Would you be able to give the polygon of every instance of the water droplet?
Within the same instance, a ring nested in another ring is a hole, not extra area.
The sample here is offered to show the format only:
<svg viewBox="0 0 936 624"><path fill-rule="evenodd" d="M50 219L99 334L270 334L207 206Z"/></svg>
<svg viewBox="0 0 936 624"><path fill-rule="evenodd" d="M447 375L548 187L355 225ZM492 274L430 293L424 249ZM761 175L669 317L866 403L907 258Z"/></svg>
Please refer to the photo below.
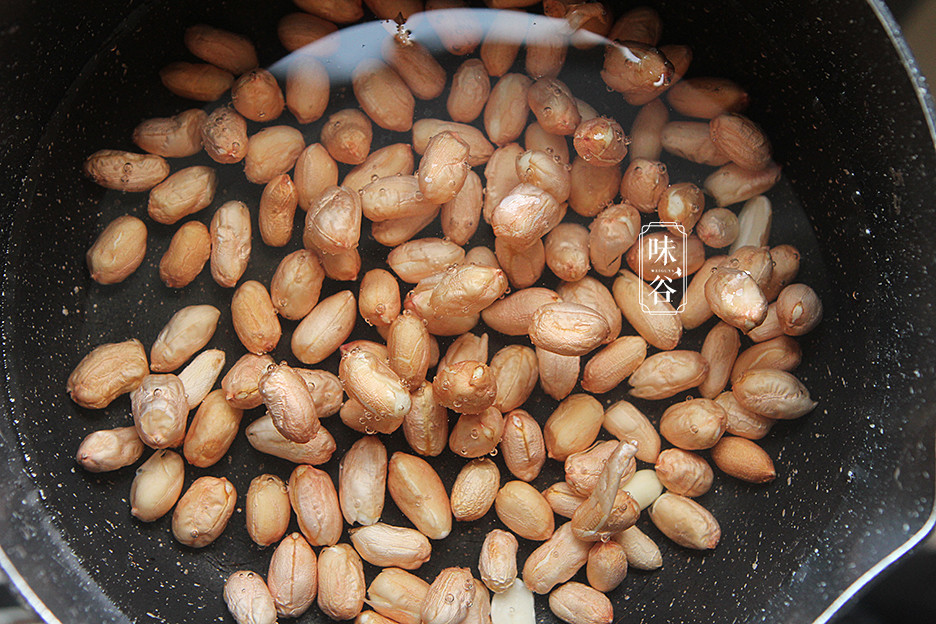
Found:
<svg viewBox="0 0 936 624"><path fill-rule="evenodd" d="M471 439L477 440L478 439L480 435L477 429L478 428L472 428L470 432L470 435Z"/></svg>
<svg viewBox="0 0 936 624"><path fill-rule="evenodd" d="M498 454L498 449L495 447L490 451L489 456L494 457L496 457Z"/></svg>
<svg viewBox="0 0 936 624"><path fill-rule="evenodd" d="M454 602L455 598L453 594L450 593L445 595L444 600L446 603L450 604Z"/></svg>
<svg viewBox="0 0 936 624"><path fill-rule="evenodd" d="M374 182L378 180L379 178L378 173L377 175L376 173L371 175L371 181Z"/></svg>
<svg viewBox="0 0 936 624"><path fill-rule="evenodd" d="M367 435L373 435L377 432L372 428L368 426L364 428L364 433Z"/></svg>

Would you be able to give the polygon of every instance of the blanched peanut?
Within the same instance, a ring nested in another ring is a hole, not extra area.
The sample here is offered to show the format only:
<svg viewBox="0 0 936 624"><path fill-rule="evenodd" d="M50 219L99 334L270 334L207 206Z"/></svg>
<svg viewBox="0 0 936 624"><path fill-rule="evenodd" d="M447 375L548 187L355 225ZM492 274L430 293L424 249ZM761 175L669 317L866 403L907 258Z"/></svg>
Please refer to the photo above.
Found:
<svg viewBox="0 0 936 624"><path fill-rule="evenodd" d="M436 456L440 454L446 446L448 438L448 410L436 401L431 383L425 382L411 394L411 409L404 418L402 428L407 441L412 449L421 455Z"/></svg>
<svg viewBox="0 0 936 624"><path fill-rule="evenodd" d="M606 48L604 67L600 76L610 88L622 93L628 103L635 106L641 106L654 99L670 86L674 73L673 65L660 50L646 44L629 41L625 43L613 43Z"/></svg>
<svg viewBox="0 0 936 624"><path fill-rule="evenodd" d="M601 404L588 394L575 394L563 400L548 418L543 428L544 440L549 457L563 462L569 455L587 449L595 440L600 430L604 414Z"/></svg>
<svg viewBox="0 0 936 624"><path fill-rule="evenodd" d="M469 123L475 120L482 112L490 94L491 88L489 75L482 60L477 59L469 59L461 64L453 77L452 84L447 100L447 110L451 119L456 122ZM484 49L482 45L482 59Z"/></svg>
<svg viewBox="0 0 936 624"><path fill-rule="evenodd" d="M708 365L704 358L697 352L685 350L674 350L657 353L646 358L628 380L632 388L629 393L636 398L655 399L667 398L699 385L705 378L708 372Z"/></svg>
<svg viewBox="0 0 936 624"><path fill-rule="evenodd" d="M337 37L327 37L337 31L337 26L329 20L304 12L286 14L278 23L277 34L284 48L291 52L298 50L325 38L321 42L311 47L310 51L325 56L333 53L337 47Z"/></svg>
<svg viewBox="0 0 936 624"><path fill-rule="evenodd" d="M194 466L204 468L215 464L226 454L236 436L244 412L229 405L225 399L223 390L217 389L208 394L198 407L185 436L183 450L187 462Z"/></svg>
<svg viewBox="0 0 936 624"><path fill-rule="evenodd" d="M468 164L473 167L484 164L488 161L495 149L491 143L479 129L471 125L437 119L430 118L417 120L413 125L413 149L419 154L424 154L432 137L442 132L451 132L469 145Z"/></svg>
<svg viewBox="0 0 936 624"><path fill-rule="evenodd" d="M712 140L710 136L708 124L700 122L682 121L674 121L666 124L661 131L661 145L666 152L695 163L712 166L722 166L729 162L728 156L721 152Z"/></svg>
<svg viewBox="0 0 936 624"><path fill-rule="evenodd" d="M284 362L268 367L259 380L259 392L277 430L286 438L293 442L304 444L310 441L318 431L319 423L314 402L303 378L293 369Z"/></svg>
<svg viewBox="0 0 936 624"><path fill-rule="evenodd" d="M469 170L461 189L455 197L442 205L440 217L443 235L457 245L464 245L469 241L476 231L480 222L483 207L484 189L481 181L477 174Z"/></svg>
<svg viewBox="0 0 936 624"><path fill-rule="evenodd" d="M645 415L632 404L626 401L618 401L607 408L601 425L619 440L636 442L638 449L636 457L642 461L655 462L660 452L661 441L657 430Z"/></svg>
<svg viewBox="0 0 936 624"><path fill-rule="evenodd" d="M285 106L284 96L275 78L267 69L257 68L243 74L236 80L231 88L231 95L234 107L244 118L257 122L267 122L277 119L281 114Z"/></svg>
<svg viewBox="0 0 936 624"><path fill-rule="evenodd" d="M233 74L209 64L181 62L174 62L162 68L159 72L161 82L169 91L181 97L206 102L216 101L232 86L234 79Z"/></svg>
<svg viewBox="0 0 936 624"><path fill-rule="evenodd" d="M192 548L202 548L216 540L224 530L234 510L237 498L235 488L227 479L205 476L194 481L177 503L172 518L172 532L177 541Z"/></svg>
<svg viewBox="0 0 936 624"><path fill-rule="evenodd" d="M395 36L387 39L382 51L384 57L389 65L393 67L412 92L415 97L424 100L432 100L439 96L445 88L447 76L444 69L425 47L405 34L399 33Z"/></svg>
<svg viewBox="0 0 936 624"><path fill-rule="evenodd" d="M784 333L791 336L800 336L812 331L822 318L822 303L815 291L806 284L792 284L781 291L777 299L777 315L780 326Z"/></svg>
<svg viewBox="0 0 936 624"><path fill-rule="evenodd" d="M587 217L592 217L597 215L611 203L618 194L623 174L618 166L600 167L592 164L577 155L572 163L570 175L571 185L569 204L573 211L580 215Z"/></svg>
<svg viewBox="0 0 936 624"><path fill-rule="evenodd" d="M281 336L281 329L278 316L270 296L263 285L250 279L239 286L232 297L231 306L232 322L238 338L248 351L259 354L270 352L276 347Z"/></svg>
<svg viewBox="0 0 936 624"><path fill-rule="evenodd" d="M366 411L372 415L371 428L382 433L390 433L399 427L411 407L411 401L408 391L400 379L387 363L371 353L356 347L342 356L339 368L339 376L348 395L360 402Z"/></svg>
<svg viewBox="0 0 936 624"><path fill-rule="evenodd" d="M578 539L573 535L571 522L567 522L556 529L553 535L528 556L523 567L522 576L524 583L531 591L541 594L549 593L555 585L570 580L586 562L592 543Z"/></svg>
<svg viewBox="0 0 936 624"><path fill-rule="evenodd" d="M152 220L165 224L172 224L189 215L196 213L212 203L217 184L217 178L213 168L202 166L184 168L171 175L151 189L148 200L147 211Z"/></svg>
<svg viewBox="0 0 936 624"><path fill-rule="evenodd" d="M325 615L334 620L350 620L359 614L363 608L366 584L361 559L352 547L347 544L329 545L320 551L318 561L318 588L317 603L319 608Z"/></svg>
<svg viewBox="0 0 936 624"><path fill-rule="evenodd" d="M667 100L674 110L686 116L707 119L711 119L728 112L738 113L742 112L747 108L749 99L747 94L740 85L726 78L710 77L698 77L682 80L671 88L667 94Z"/></svg>
<svg viewBox="0 0 936 624"><path fill-rule="evenodd" d="M603 316L590 307L574 303L560 302L545 305L536 310L532 316L528 330L531 341L538 347L566 356L578 356L586 354L603 342L610 332L608 324Z"/></svg>
<svg viewBox="0 0 936 624"><path fill-rule="evenodd" d="M387 484L389 492L394 502L403 514L415 525L418 530L431 539L444 539L451 531L452 518L449 498L438 475L427 462L417 457L396 451L390 459Z"/></svg>
<svg viewBox="0 0 936 624"><path fill-rule="evenodd" d="M141 264L145 256L147 245L147 228L141 219L128 215L124 215L110 222L87 251L86 260L91 278L101 284L112 284L121 282L131 275Z"/></svg>
<svg viewBox="0 0 936 624"><path fill-rule="evenodd" d="M773 369L752 369L742 374L732 385L732 393L740 405L760 415L776 419L793 419L798 418L814 409L818 402L811 400L808 390L796 377L784 371Z"/></svg>
<svg viewBox="0 0 936 624"><path fill-rule="evenodd" d="M319 302L294 330L291 341L291 351L302 362L309 365L317 364L329 356L350 336L355 324L357 308L353 292L345 290L337 293Z"/></svg>
<svg viewBox="0 0 936 624"><path fill-rule="evenodd" d="M320 61L310 55L299 55L298 58L291 58L287 69L285 91L285 104L288 109L296 118L300 124L307 124L318 120L325 113L330 95L330 83L327 71ZM281 20L281 24L287 20L290 16L286 16ZM314 19L311 15L306 17Z"/></svg>
<svg viewBox="0 0 936 624"><path fill-rule="evenodd" d="M300 533L292 533L280 542L272 556L267 577L267 582L277 610L277 614L283 617L300 617L314 602L318 586L317 559L313 550Z"/></svg>
<svg viewBox="0 0 936 624"><path fill-rule="evenodd" d="M548 539L554 532L554 522L552 510L545 498L532 486L525 482L516 480L509 482L502 487L495 498L495 509L499 519L512 531L521 537L531 540L540 541Z"/></svg>
<svg viewBox="0 0 936 624"><path fill-rule="evenodd" d="M415 529L393 526L379 522L365 526L349 530L350 538L355 549L362 558L369 563L381 567L394 567L410 570L417 569L430 558L431 548L428 538Z"/></svg>
<svg viewBox="0 0 936 624"><path fill-rule="evenodd" d="M568 396L577 383L580 369L580 356L563 356L537 347L535 351L537 356L541 387L548 395L557 400L562 400Z"/></svg>
<svg viewBox="0 0 936 624"><path fill-rule="evenodd" d="M414 170L414 162L412 150L408 144L397 143L376 150L369 154L365 161L350 171L343 180L342 186L358 192L375 179L399 175L411 175Z"/></svg>
<svg viewBox="0 0 936 624"><path fill-rule="evenodd" d="M546 458L546 449L542 430L537 422L527 411L516 409L506 414L504 421L504 428L500 444L506 466L515 477L524 481L531 481L539 475Z"/></svg>
<svg viewBox="0 0 936 624"><path fill-rule="evenodd" d="M494 451L501 439L504 427L504 419L500 411L492 406L477 414L471 413L461 414L453 428L449 437L449 448L458 455L469 458L481 457Z"/></svg>
<svg viewBox="0 0 936 624"><path fill-rule="evenodd" d="M315 143L306 147L301 153L296 161L293 177L298 197L298 205L302 210L307 211L315 204L326 190L338 184L338 171L337 164L325 148L319 143Z"/></svg>
<svg viewBox="0 0 936 624"><path fill-rule="evenodd" d="M285 535L292 513L286 484L279 477L269 474L264 474L254 478L250 483L246 496L245 513L245 520L248 533L253 541L262 548L277 542Z"/></svg>
<svg viewBox="0 0 936 624"><path fill-rule="evenodd" d="M480 519L489 511L494 502L500 487L500 474L496 464L490 458L482 457L465 464L458 474L451 490L451 509L456 520L463 521L472 521Z"/></svg>
<svg viewBox="0 0 936 624"><path fill-rule="evenodd" d="M529 113L528 95L532 82L529 78L521 74L509 73L501 77L492 89L484 110L484 124L487 135L494 144L501 146L516 140L523 133Z"/></svg>
<svg viewBox="0 0 936 624"><path fill-rule="evenodd" d="M460 264L448 268L432 290L429 304L437 317L452 314L465 316L478 313L503 295L507 289L507 279L502 270L470 264Z"/></svg>
<svg viewBox="0 0 936 624"><path fill-rule="evenodd" d="M502 199L491 215L490 221L496 237L504 239L510 245L518 249L523 249L533 244L557 225L563 218L566 209L551 194L531 184L521 183Z"/></svg>
<svg viewBox="0 0 936 624"><path fill-rule="evenodd" d="M131 486L130 495L131 515L144 522L154 522L170 511L180 496L184 483L184 461L180 455L170 450L158 450L137 469Z"/></svg>
<svg viewBox="0 0 936 624"><path fill-rule="evenodd" d="M612 292L616 303L631 326L650 344L660 349L671 350L677 346L682 335L682 325L672 305L664 300L653 296L653 289L630 271L622 270L613 285ZM646 313L641 306L647 307L656 314Z"/></svg>
<svg viewBox="0 0 936 624"><path fill-rule="evenodd" d="M274 601L267 586L259 575L251 571L238 571L231 575L225 583L223 594L224 600L227 607L237 624L276 624L276 609Z"/></svg>
<svg viewBox="0 0 936 624"><path fill-rule="evenodd" d="M716 248L722 248L732 244L737 239L739 232L739 219L732 211L724 208L714 208L703 213L696 226L696 233L706 246Z"/></svg>
<svg viewBox="0 0 936 624"><path fill-rule="evenodd" d="M690 234L704 212L704 196L700 188L691 183L679 183L668 187L661 196L657 208L660 219L667 222L674 222L681 225L686 234ZM668 226L669 231L676 235L680 233L676 226Z"/></svg>
<svg viewBox="0 0 936 624"><path fill-rule="evenodd" d="M647 342L639 336L626 336L617 339L596 354L589 361L585 367L582 382L583 389L589 392L600 394L611 391L639 367L646 356Z"/></svg>
<svg viewBox="0 0 936 624"><path fill-rule="evenodd" d="M212 277L220 286L229 288L234 286L246 270L251 250L251 230L249 210L241 201L228 201L215 212L210 224L211 244L210 266Z"/></svg>
<svg viewBox="0 0 936 624"><path fill-rule="evenodd" d="M747 333L763 323L767 314L768 303L756 281L748 272L727 267L718 267L705 283L705 298L714 314L728 324L738 328Z"/></svg>
<svg viewBox="0 0 936 624"><path fill-rule="evenodd" d="M319 465L328 462L336 448L334 437L324 427L320 427L314 437L308 442L304 444L293 442L282 436L273 424L272 417L267 415L256 420L247 427L246 432L248 441L252 447L261 452L299 464Z"/></svg>
<svg viewBox="0 0 936 624"><path fill-rule="evenodd" d="M112 471L135 463L142 455L144 446L137 433L134 426L95 431L85 437L79 446L76 456L77 462L86 470L90 472L103 472Z"/></svg>
<svg viewBox="0 0 936 624"><path fill-rule="evenodd" d="M176 375L147 375L131 394L131 408L137 432L144 444L157 449L173 447L181 444L185 436L186 420L189 411L183 385Z"/></svg>
<svg viewBox="0 0 936 624"><path fill-rule="evenodd" d="M699 386L699 391L702 396L709 399L713 399L722 392L727 384L740 348L740 338L736 329L723 322L714 326L707 335L700 350L702 356L708 364L709 368L706 378Z"/></svg>
<svg viewBox="0 0 936 624"><path fill-rule="evenodd" d="M229 164L239 162L247 155L249 141L247 133L246 120L231 107L223 106L212 111L205 120L201 128L201 137L205 151L213 160L222 164Z"/></svg>
<svg viewBox="0 0 936 624"><path fill-rule="evenodd" d="M387 346L389 357L389 366L399 377L404 386L409 390L413 390L419 387L425 380L429 365L429 345L430 335L422 319L409 310L404 310L390 325L387 336Z"/></svg>
<svg viewBox="0 0 936 624"><path fill-rule="evenodd" d="M613 276L620 267L622 255L633 246L638 237L640 230L640 214L633 205L626 202L609 206L597 214L589 226L589 236L588 243L591 263L597 273L606 276Z"/></svg>
<svg viewBox="0 0 936 624"><path fill-rule="evenodd" d="M772 163L761 170L755 171L746 170L733 163L729 163L712 173L703 183L703 187L715 200L717 205L722 207L748 200L768 191L780 179L781 169L779 165Z"/></svg>
<svg viewBox="0 0 936 624"><path fill-rule="evenodd" d="M669 114L665 105L658 99L648 103L641 108L634 120L629 135L631 141L629 147L630 160L641 158L653 161L659 160L662 150L662 135L663 129L669 120Z"/></svg>
<svg viewBox="0 0 936 624"><path fill-rule="evenodd" d="M488 533L482 545L478 565L479 573L484 583L492 592L499 593L506 591L514 582L517 576L517 559L518 542L512 533L499 529L494 529Z"/></svg>
<svg viewBox="0 0 936 624"><path fill-rule="evenodd" d="M665 411L660 421L660 434L675 446L685 450L696 450L710 448L715 445L725 432L727 421L727 416L724 410L715 401L705 398L688 400L674 405Z"/></svg>
<svg viewBox="0 0 936 624"><path fill-rule="evenodd" d="M702 550L714 548L720 539L721 531L718 523L709 511L691 499L671 493L663 493L650 508L650 518L660 531L677 544L687 548Z"/></svg>
<svg viewBox="0 0 936 624"><path fill-rule="evenodd" d="M343 390L339 378L332 373L322 370L296 368L296 372L303 378L316 406L316 412L320 419L336 414L341 406L343 399Z"/></svg>
<svg viewBox="0 0 936 624"><path fill-rule="evenodd" d="M604 117L597 117L588 121L584 121L575 129L574 138L574 146L578 155L590 164L600 167L606 167L615 166L622 161L627 154L630 140L625 134L621 126L615 120Z"/></svg>
<svg viewBox="0 0 936 624"><path fill-rule="evenodd" d="M302 249L283 257L276 270L270 283L270 298L277 313L290 320L297 320L306 316L314 307L318 300L324 278L324 271L315 254L308 250Z"/></svg>
<svg viewBox="0 0 936 624"><path fill-rule="evenodd" d="M336 161L347 164L357 165L364 162L370 151L373 134L371 121L357 109L344 109L331 115L322 128L320 138L322 144Z"/></svg>
<svg viewBox="0 0 936 624"><path fill-rule="evenodd" d="M342 520L337 493L331 478L328 473L308 465L300 465L295 468L290 476L288 484L288 493L301 532L312 546L334 545L340 537L342 529Z"/></svg>
<svg viewBox="0 0 936 624"><path fill-rule="evenodd" d="M169 118L154 118L143 121L134 130L132 137L134 143L144 151L166 158L179 158L195 155L202 147L201 128L208 116L202 109L189 109Z"/></svg>
<svg viewBox="0 0 936 624"><path fill-rule="evenodd" d="M545 247L541 239L537 239L531 246L522 249L515 247L509 243L508 239L502 238L495 238L495 255L498 263L508 277L510 285L517 289L529 288L539 280L545 268Z"/></svg>
<svg viewBox="0 0 936 624"><path fill-rule="evenodd" d="M397 73L391 68L377 60L366 60L359 64L352 73L352 85L355 96L365 113L380 127L391 131L404 132L409 131L413 125L413 113L415 105L413 94Z"/></svg>

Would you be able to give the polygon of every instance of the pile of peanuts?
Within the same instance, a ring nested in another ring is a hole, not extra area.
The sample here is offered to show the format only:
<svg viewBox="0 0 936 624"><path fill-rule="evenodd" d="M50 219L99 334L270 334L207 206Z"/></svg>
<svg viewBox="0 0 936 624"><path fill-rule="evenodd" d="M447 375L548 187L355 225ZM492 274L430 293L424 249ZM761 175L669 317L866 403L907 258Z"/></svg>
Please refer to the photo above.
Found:
<svg viewBox="0 0 936 624"><path fill-rule="evenodd" d="M100 409L129 392L134 426L93 432L81 444L76 459L88 472L110 471L136 463L147 447L156 450L137 470L130 495L131 514L149 523L172 511L173 536L188 547L203 548L222 534L238 502L236 489L226 478L200 477L182 494L186 462L203 469L221 460L238 434L244 410L264 410L245 430L253 448L298 464L287 481L268 473L252 479L244 505L248 535L261 547L276 545L267 574L238 571L225 584L224 599L237 622L266 623L303 614L315 601L327 617L365 624L532 624L535 594L548 594L552 613L569 624L611 624L614 610L606 595L622 582L628 568L660 568L661 550L636 525L643 509L663 535L684 548L713 549L722 535L717 520L694 499L710 491L715 474L701 449L726 476L766 484L777 476L772 460L757 443L778 419L799 418L817 405L792 371L802 359L795 337L814 329L823 313L813 289L795 282L800 256L792 245L767 246L773 209L764 194L781 176L759 126L741 114L749 102L744 89L727 78L683 78L693 57L688 46L657 45L663 27L655 10L636 7L614 22L603 3L544 0L546 32L526 32L525 73L512 73L522 41L507 10L488 31L456 0L366 0L375 16L403 24L384 41L383 60L362 61L350 77L359 108L338 111L328 117L315 144L293 125L271 125L248 137L246 121L274 122L288 109L300 126L323 118L331 98L327 57L337 51L338 26L363 18L361 0L294 0L301 11L282 18L278 35L291 56L284 86L259 65L253 44L242 36L200 24L186 29L185 46L204 63L174 62L159 73L164 86L183 98L215 102L230 90L231 104L142 122L132 134L143 154L104 149L88 157L84 171L99 185L126 193L149 191L147 214L159 224L174 224L212 205L217 184L215 167L193 166L170 173L169 160L204 152L220 165L242 164L248 181L265 185L257 211L233 200L217 207L208 227L194 218L180 224L158 266L167 287L185 288L208 266L217 284L234 290L228 313L210 304L184 307L170 319L148 352L138 339L98 346L79 362L66 383L71 398L81 407ZM595 45L607 46L601 78L638 112L629 132L573 95L558 78L568 48ZM91 277L101 284L119 283L139 268L148 248L145 220L126 214L109 223L86 254ZM446 539L454 521L477 521L493 508L506 529L488 533L478 561L444 569L431 583L412 573L430 558L432 540ZM291 241L297 207L304 212L303 248L284 256L269 285L244 280L256 222L263 245L284 248ZM376 242L391 248L382 267L366 272L357 287L319 300L324 279L356 283L361 266L358 244L366 221ZM666 408L656 425L627 400L604 407L597 398L627 380L634 398L660 400L694 390L700 395ZM469 56L450 80L432 53L408 35L403 21L426 19L450 54ZM334 415L363 436L340 456L338 485L320 468L339 450L322 420ZM662 151L716 168L701 185L670 182ZM221 376L228 354L208 347L222 314L229 313L245 353ZM290 346L296 361L312 367L341 349L338 371L297 367L268 355L282 340L281 317L296 322ZM654 296L651 279L692 274L681 306ZM467 460L448 493L430 460L447 449ZM447 88L448 119L414 119L415 99L439 99ZM540 492L531 485L548 458L564 463L565 479ZM548 417L522 410L537 383L559 404ZM391 132L412 132L412 140L371 151L374 125ZM668 267L649 253L668 233L684 263ZM685 332L699 327L717 316L699 352L678 348ZM488 334L471 333L482 319L488 329L517 340L488 358ZM386 491L414 528L380 523ZM388 453L379 436L401 429L413 453ZM387 342L350 340L358 314ZM493 230L495 246L465 249L483 221ZM542 542L518 572L518 537ZM668 224L668 230L640 236L643 215ZM438 216L445 238L414 238ZM490 0L493 9L519 9L537 0ZM537 286L547 266L562 281L556 290ZM361 560L384 569L367 586ZM514 479L502 485L497 451ZM457 337L442 354L436 337ZM294 511L301 532L285 535ZM354 166L338 186L339 163ZM587 584L570 580L584 567ZM597 442L602 427L616 439ZM350 543L338 543L349 524ZM670 121L670 110L689 120ZM753 344L741 352L742 334Z"/></svg>

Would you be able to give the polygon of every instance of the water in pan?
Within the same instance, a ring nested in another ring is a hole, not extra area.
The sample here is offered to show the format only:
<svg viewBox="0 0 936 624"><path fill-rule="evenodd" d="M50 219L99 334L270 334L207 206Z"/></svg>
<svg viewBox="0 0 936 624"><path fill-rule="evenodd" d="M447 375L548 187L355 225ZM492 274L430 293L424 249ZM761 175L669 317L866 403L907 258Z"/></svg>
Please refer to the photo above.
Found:
<svg viewBox="0 0 936 624"><path fill-rule="evenodd" d="M72 461L78 442L90 431L129 424L129 402L125 396L100 413L77 408L63 392L65 378L78 359L95 345L137 336L148 347L173 312L186 305L211 303L226 311L232 291L215 285L206 269L187 289L167 289L158 278L158 262L176 228L149 221L148 255L135 274L117 286L100 286L89 280L83 254L102 226L121 214L146 215L146 194L107 193L81 176L79 163L97 148L134 149L129 136L136 123L148 117L169 116L194 104L169 95L157 80L157 69L170 61L189 58L181 43L184 27L201 21L244 33L256 41L262 64L274 66L284 52L276 40L276 21L292 7L278 4L261 8L226 7L223 17L195 7L173 10L153 5L131 17L109 47L88 66L61 107L37 156L36 192L28 212L18 215L14 243L24 265L42 268L24 273L14 294L20 310L29 310L17 330L13 357L22 373L10 380L20 418L17 426L27 463L56 525L102 590L133 620L174 622L229 619L219 596L224 579L239 568L265 572L270 554L251 543L243 524L242 498L252 477L267 471L287 479L291 464L253 451L240 434L227 457L210 469L187 468L186 486L203 474L227 477L239 489L240 503L225 534L209 548L197 551L180 546L171 538L168 516L150 525L132 519L127 501L133 468L97 475L83 473ZM723 526L724 540L714 552L702 555L671 546L645 518L639 524L664 550L664 569L650 574L634 571L612 595L616 618L668 621L724 618L727 604L734 619L757 619L777 580L787 578L798 567L789 554L796 535L825 525L828 509L797 505L802 491L831 487L816 480L816 468L797 449L801 440L816 433L808 421L779 425L764 444L777 463L781 477L769 487L747 487L724 478L700 501L714 512ZM784 179L769 194L776 208L771 244L793 242L803 254L802 279L819 290L830 313L835 308L813 231L788 182ZM629 129L636 110L608 91L599 76L601 50L571 50L560 77L579 96ZM388 25L368 24L341 33L341 50L323 60L334 75L329 113L357 104L344 76L361 57L380 55L380 40L388 36ZM481 541L498 523L493 512L477 523L456 526L450 539L433 544L433 558L417 573L430 581L443 566L475 566ZM262 187L245 182L241 165L218 166L219 182L214 204L193 217L207 223L215 207L235 198L256 209ZM720 70L720 61L704 57L709 46L692 38L692 22L667 19L663 43L690 43L697 53L690 75L726 75L745 83L746 75ZM268 283L281 256L302 246L299 225L286 248L267 248L255 233L251 261L244 278ZM821 329L804 340L803 379L818 385L820 376L809 359L821 349L840 349L837 339ZM226 350L228 368L244 352L225 312L211 346ZM334 417L324 423L338 440L339 452L324 468L336 478L338 457L358 436ZM708 170L665 155L672 181L702 182ZM386 250L369 238L366 224L361 241L362 271L384 264ZM448 489L464 461L447 450L435 462ZM417 102L416 117L447 118L444 98ZM542 423L557 403L537 391L526 407ZM408 24L417 39L438 50L438 42L424 20ZM561 478L561 465L551 461L534 484L541 489ZM294 362L287 341L296 323L283 320L284 336L274 355ZM375 128L374 148L411 138ZM409 524L388 498L383 520L392 524ZM215 165L204 153L172 163L173 170L194 164ZM674 399L660 403L638 403L654 421ZM385 439L389 451L408 450L399 431ZM308 143L316 141L322 120L300 127ZM462 59L441 53L438 57L450 76ZM490 231L484 224L469 246L491 243ZM491 354L504 344L524 341L491 334ZM376 332L359 321L354 337L379 339ZM755 97L750 115L756 119L770 107ZM606 405L625 396L625 387L600 397ZM698 348L705 328L686 338L688 348ZM345 283L328 282L322 296L350 287ZM542 600L536 610L541 622L553 619ZM520 563L536 544L521 540ZM546 269L541 284L553 288L557 281ZM314 607L301 621L325 620ZM434 223L419 236L442 235ZM334 355L320 367L337 371ZM262 413L256 410L245 415L244 426ZM297 125L288 113L275 122ZM812 418L829 417L823 404ZM498 458L504 482L511 477ZM522 52L513 69L522 72ZM367 566L368 581L377 571Z"/></svg>

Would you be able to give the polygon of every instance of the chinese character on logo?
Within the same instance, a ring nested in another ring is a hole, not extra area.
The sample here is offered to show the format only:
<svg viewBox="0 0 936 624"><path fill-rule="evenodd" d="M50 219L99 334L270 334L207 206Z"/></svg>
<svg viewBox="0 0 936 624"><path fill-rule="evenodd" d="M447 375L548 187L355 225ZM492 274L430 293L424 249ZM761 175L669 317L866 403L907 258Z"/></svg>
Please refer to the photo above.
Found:
<svg viewBox="0 0 936 624"><path fill-rule="evenodd" d="M671 303L671 295L675 294L676 290L672 288L669 284L672 280L668 277L664 275L658 275L650 284L651 288L653 288L654 299L657 304L661 303L661 299L667 303Z"/></svg>
<svg viewBox="0 0 936 624"><path fill-rule="evenodd" d="M665 233L661 242L659 238L647 238L648 246L648 261L662 262L664 266L676 262L676 258L670 253L675 250L675 244Z"/></svg>
<svg viewBox="0 0 936 624"><path fill-rule="evenodd" d="M653 222L642 225L637 245L641 245L636 273L645 280L644 285L650 288L637 288L642 313L652 315L674 315L684 311L686 304L687 276L686 271L687 261L686 254L688 234L681 224L673 222Z"/></svg>

